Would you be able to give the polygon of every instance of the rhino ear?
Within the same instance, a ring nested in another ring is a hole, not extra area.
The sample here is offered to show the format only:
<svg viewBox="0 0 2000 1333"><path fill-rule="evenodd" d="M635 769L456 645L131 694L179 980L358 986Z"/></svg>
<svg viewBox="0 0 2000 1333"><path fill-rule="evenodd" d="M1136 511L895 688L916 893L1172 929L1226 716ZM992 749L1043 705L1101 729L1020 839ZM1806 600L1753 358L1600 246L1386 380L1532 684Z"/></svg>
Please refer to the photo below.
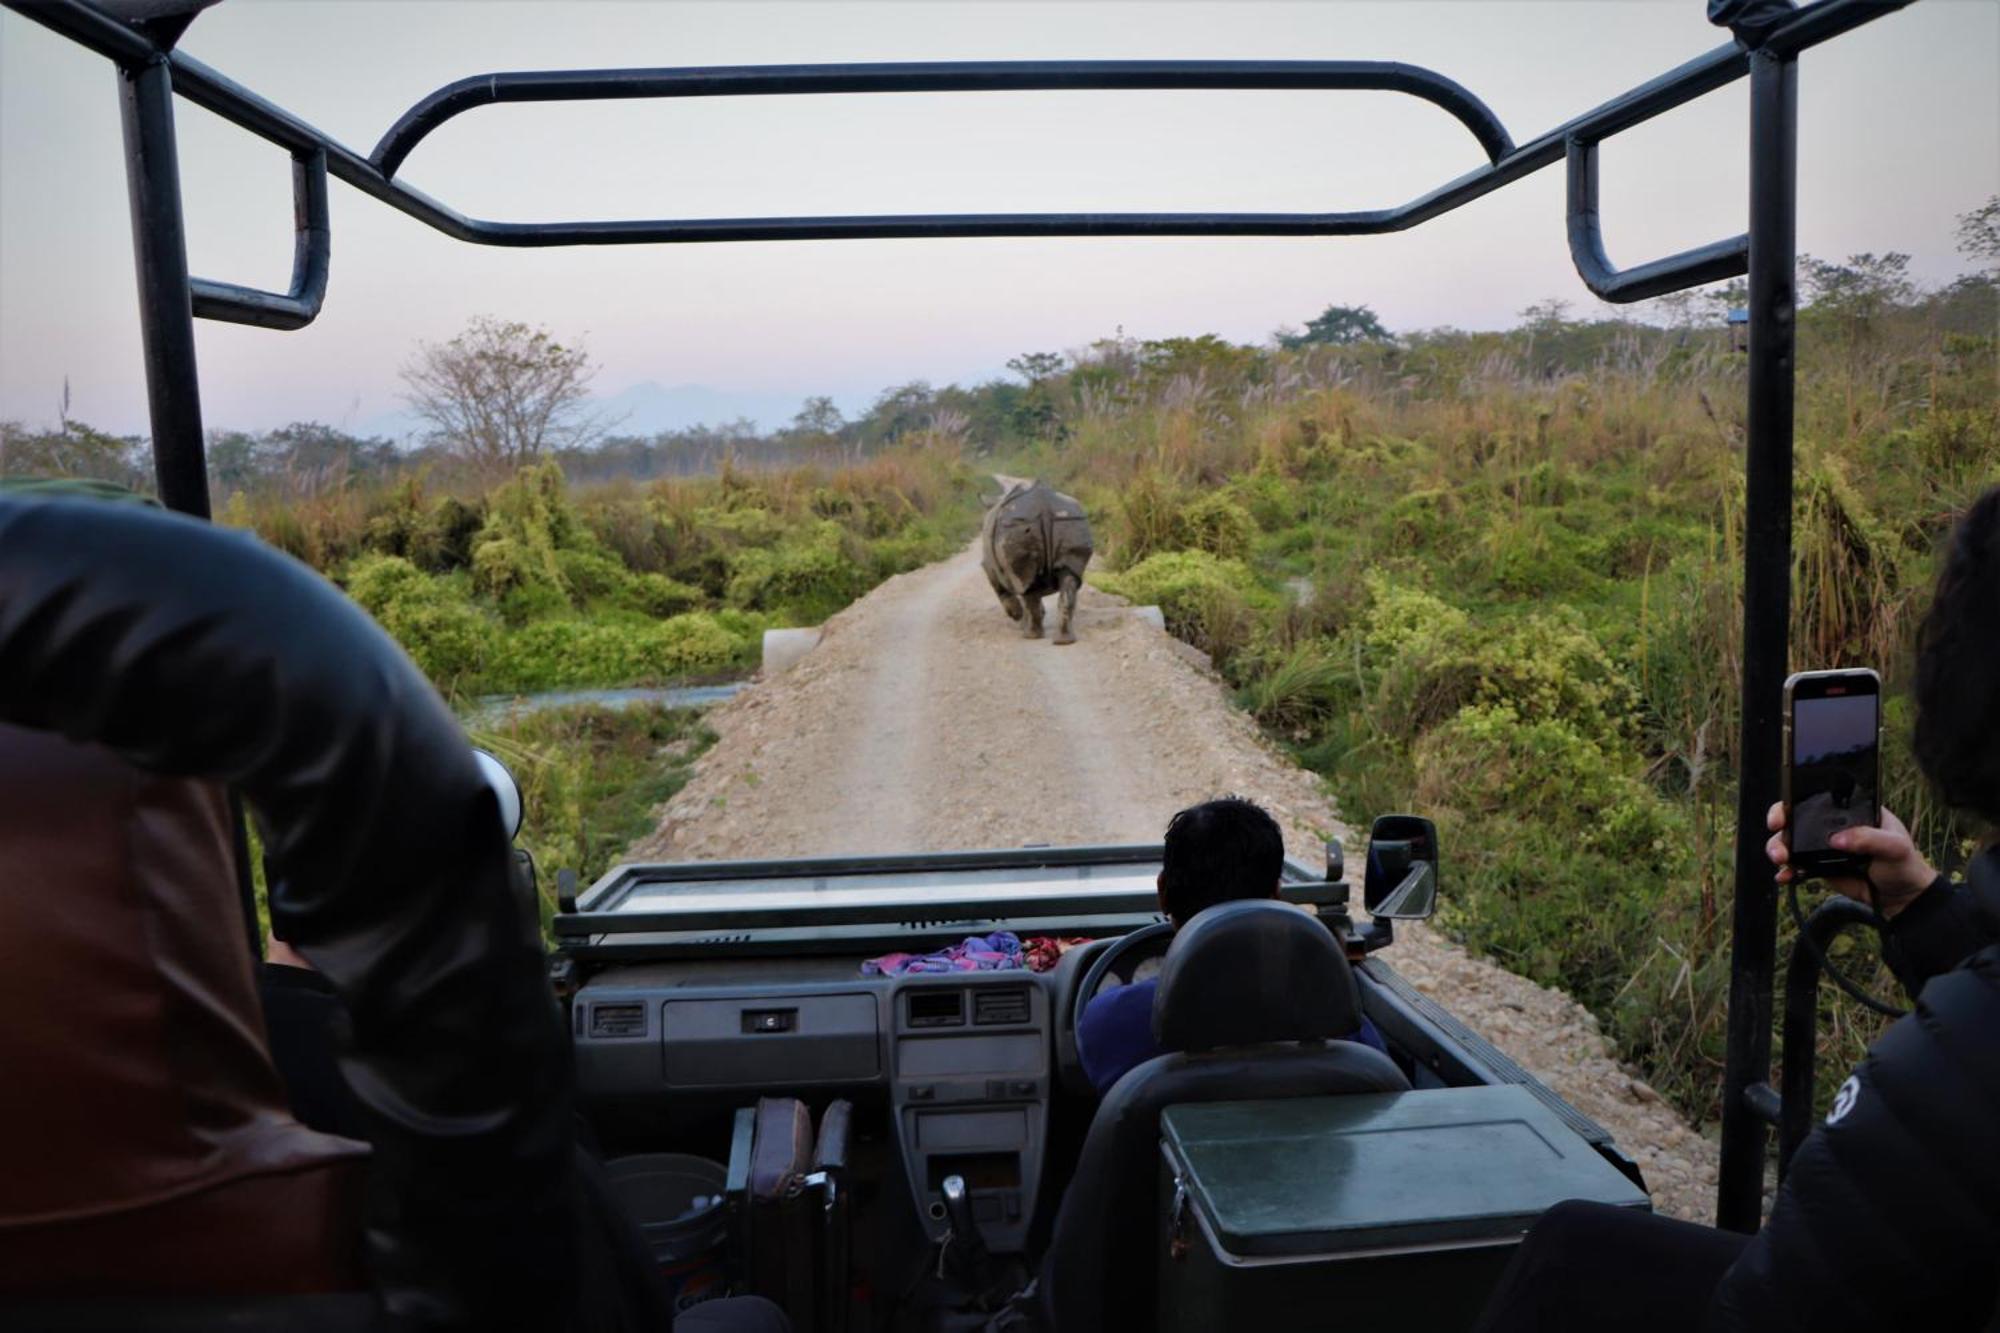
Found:
<svg viewBox="0 0 2000 1333"><path fill-rule="evenodd" d="M991 508L999 502L1003 497L1002 493L996 492L982 492L978 501L982 508Z"/></svg>

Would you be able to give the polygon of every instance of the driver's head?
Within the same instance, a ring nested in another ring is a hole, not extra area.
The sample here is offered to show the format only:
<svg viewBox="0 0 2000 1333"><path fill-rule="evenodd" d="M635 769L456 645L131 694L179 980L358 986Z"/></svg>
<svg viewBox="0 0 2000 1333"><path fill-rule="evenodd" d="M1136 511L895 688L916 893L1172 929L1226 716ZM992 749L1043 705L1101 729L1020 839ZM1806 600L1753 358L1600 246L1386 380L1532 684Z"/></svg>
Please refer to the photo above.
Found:
<svg viewBox="0 0 2000 1333"><path fill-rule="evenodd" d="M1276 896L1282 872L1284 850L1280 828L1268 813L1248 800L1231 796L1208 801L1182 810L1173 817L1166 829L1163 866L1157 882L1162 909L1177 928L1207 907L1238 899L1268 899Z"/></svg>

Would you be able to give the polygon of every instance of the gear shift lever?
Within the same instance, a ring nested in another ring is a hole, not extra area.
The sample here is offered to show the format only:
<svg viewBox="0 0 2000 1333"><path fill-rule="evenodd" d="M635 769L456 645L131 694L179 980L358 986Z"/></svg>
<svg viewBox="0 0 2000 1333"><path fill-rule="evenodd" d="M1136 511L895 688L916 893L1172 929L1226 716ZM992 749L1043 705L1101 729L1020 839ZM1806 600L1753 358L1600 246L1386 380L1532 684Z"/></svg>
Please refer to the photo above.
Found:
<svg viewBox="0 0 2000 1333"><path fill-rule="evenodd" d="M990 1255L974 1218L968 1191L962 1176L954 1174L943 1179L941 1190L943 1203L951 1230L950 1243L960 1256L962 1277L974 1291L983 1293L992 1281Z"/></svg>

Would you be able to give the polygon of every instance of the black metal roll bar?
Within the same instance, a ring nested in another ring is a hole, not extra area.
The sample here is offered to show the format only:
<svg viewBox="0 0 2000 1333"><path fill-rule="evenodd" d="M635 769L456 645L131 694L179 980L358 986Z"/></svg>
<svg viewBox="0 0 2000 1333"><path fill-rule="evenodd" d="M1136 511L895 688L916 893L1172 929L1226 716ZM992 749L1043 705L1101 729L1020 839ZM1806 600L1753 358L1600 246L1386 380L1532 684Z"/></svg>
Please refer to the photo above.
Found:
<svg viewBox="0 0 2000 1333"><path fill-rule="evenodd" d="M1782 1037L1784 1054L1780 1089L1775 1092L1763 1081L1748 1088L1748 1099L1759 1118L1778 1128L1778 1175L1783 1181L1794 1155L1811 1131L1814 1111L1817 1054L1816 1037L1819 982L1831 966L1825 960L1833 940L1845 930L1862 926L1880 931L1883 921L1872 909L1847 897L1835 896L1824 900L1807 918L1794 945L1786 970ZM1870 997L1862 997L1869 1005L1893 1016L1899 1012Z"/></svg>
<svg viewBox="0 0 2000 1333"><path fill-rule="evenodd" d="M1787 672L1791 530L1796 173L1796 56L1806 49L1905 6L1911 0L1823 0L1790 10L1782 0L1710 0L1710 13L1735 39L1518 146L1492 111L1461 85L1433 71L1390 62L1300 61L987 62L499 73L460 79L417 102L365 156L172 46L182 24L128 23L82 0L0 0L9 7L120 65L126 151L156 471L163 502L188 513L209 513L192 317L295 330L312 322L326 293L330 251L325 179L330 175L454 238L483 245L542 246L915 237L1369 235L1410 229L1561 160L1568 164L1567 221L1571 256L1588 288L1610 302L1629 302L1748 273L1750 290L1742 734L1728 1044L1724 1091L1718 1223L1748 1233L1759 1224L1766 1142L1776 921L1776 888L1762 854L1764 812L1778 792L1781 684ZM1486 153L1487 163L1395 208L1331 212L1007 213L507 222L470 218L397 178L407 155L445 120L491 102L1060 89L1226 89L1393 91L1434 103L1466 126ZM1598 209L1597 149L1606 139L1748 75L1750 84L1750 214L1747 234L1619 271L1606 256ZM293 162L296 242L291 288L283 295L188 276L172 106L175 93L287 151Z"/></svg>

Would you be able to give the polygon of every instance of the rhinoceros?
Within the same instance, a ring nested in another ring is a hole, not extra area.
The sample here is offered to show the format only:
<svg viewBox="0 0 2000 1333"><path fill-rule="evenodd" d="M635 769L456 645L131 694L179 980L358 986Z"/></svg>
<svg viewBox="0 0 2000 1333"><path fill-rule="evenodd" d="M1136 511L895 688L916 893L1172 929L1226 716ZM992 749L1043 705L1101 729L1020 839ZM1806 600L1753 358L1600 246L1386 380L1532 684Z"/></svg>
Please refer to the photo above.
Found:
<svg viewBox="0 0 2000 1333"><path fill-rule="evenodd" d="M1059 594L1060 610L1055 645L1075 643L1072 621L1079 588L1093 551L1092 535L1082 507L1077 500L1037 482L1015 482L986 513L981 536L982 567L1009 618L1024 622L1024 637L1042 637L1044 596Z"/></svg>

